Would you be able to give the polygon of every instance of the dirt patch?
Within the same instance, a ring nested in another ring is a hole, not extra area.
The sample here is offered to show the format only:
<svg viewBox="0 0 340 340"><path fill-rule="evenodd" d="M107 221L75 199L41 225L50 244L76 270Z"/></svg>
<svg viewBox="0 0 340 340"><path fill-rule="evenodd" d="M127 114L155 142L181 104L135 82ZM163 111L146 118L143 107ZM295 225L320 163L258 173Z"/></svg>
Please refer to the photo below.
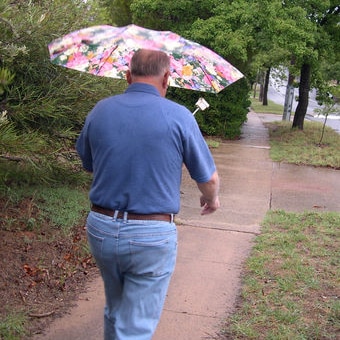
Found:
<svg viewBox="0 0 340 340"><path fill-rule="evenodd" d="M71 236L66 237L61 230L51 227L48 221L43 221L39 215L39 209L26 199L14 205L0 199L0 218L1 260L0 283L0 316L3 321L10 316L21 313L27 317L25 325L28 337L41 332L55 318L62 316L76 301L79 294L84 291L87 283L98 275L94 262L88 252L84 224L75 226L72 231ZM39 220L39 230L34 230L34 223Z"/></svg>

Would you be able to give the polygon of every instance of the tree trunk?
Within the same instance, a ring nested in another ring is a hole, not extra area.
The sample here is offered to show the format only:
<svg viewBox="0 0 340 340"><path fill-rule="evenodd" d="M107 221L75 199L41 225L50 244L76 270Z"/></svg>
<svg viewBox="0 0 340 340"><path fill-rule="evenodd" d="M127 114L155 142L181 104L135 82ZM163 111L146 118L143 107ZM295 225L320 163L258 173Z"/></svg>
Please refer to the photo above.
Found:
<svg viewBox="0 0 340 340"><path fill-rule="evenodd" d="M295 113L292 127L295 128L299 128L297 129L303 130L304 119L307 111L309 96L310 86L311 66L310 64L304 63L301 68L300 74L299 95L298 104Z"/></svg>
<svg viewBox="0 0 340 340"><path fill-rule="evenodd" d="M266 72L264 85L263 94L263 105L267 106L268 104L268 91L270 75L271 68L269 67Z"/></svg>
<svg viewBox="0 0 340 340"><path fill-rule="evenodd" d="M263 88L263 83L260 84L259 97L259 101L262 102L263 102L263 91L264 93Z"/></svg>
<svg viewBox="0 0 340 340"><path fill-rule="evenodd" d="M254 82L252 89L253 87L253 98L256 98L257 90L257 81L255 81L255 84Z"/></svg>
<svg viewBox="0 0 340 340"><path fill-rule="evenodd" d="M284 107L283 116L282 120L286 121L290 121L290 117L291 115L293 102L294 96L294 88L293 84L294 80L295 77L289 72L287 85L286 88L285 98Z"/></svg>
<svg viewBox="0 0 340 340"><path fill-rule="evenodd" d="M264 79L263 75L263 71L259 71L259 82L260 86L259 95L259 101L262 102L263 102L263 91L264 93L263 88L264 90L263 85L264 81L263 77Z"/></svg>
<svg viewBox="0 0 340 340"><path fill-rule="evenodd" d="M285 99L284 105L283 120L288 121L290 121L290 117L291 115L294 97L294 82L295 78L294 76L288 68L288 80L286 88ZM295 66L295 56L293 55L290 62L291 66Z"/></svg>

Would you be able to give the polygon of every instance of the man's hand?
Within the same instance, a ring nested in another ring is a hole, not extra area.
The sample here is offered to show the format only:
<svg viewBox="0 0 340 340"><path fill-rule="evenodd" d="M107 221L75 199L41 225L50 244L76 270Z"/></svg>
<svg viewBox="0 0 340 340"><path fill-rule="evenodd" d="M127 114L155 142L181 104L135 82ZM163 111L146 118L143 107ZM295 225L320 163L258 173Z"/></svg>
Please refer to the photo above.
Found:
<svg viewBox="0 0 340 340"><path fill-rule="evenodd" d="M214 200L206 200L203 195L202 195L200 199L200 204L203 208L201 212L201 215L205 215L210 214L217 210L220 206L220 203L218 195Z"/></svg>
<svg viewBox="0 0 340 340"><path fill-rule="evenodd" d="M201 212L201 216L202 215L210 214L217 210L220 206L219 197L218 198L219 186L219 179L217 171L215 171L208 182L201 183L197 183L198 187L202 194L201 198L200 199L200 204L203 208Z"/></svg>

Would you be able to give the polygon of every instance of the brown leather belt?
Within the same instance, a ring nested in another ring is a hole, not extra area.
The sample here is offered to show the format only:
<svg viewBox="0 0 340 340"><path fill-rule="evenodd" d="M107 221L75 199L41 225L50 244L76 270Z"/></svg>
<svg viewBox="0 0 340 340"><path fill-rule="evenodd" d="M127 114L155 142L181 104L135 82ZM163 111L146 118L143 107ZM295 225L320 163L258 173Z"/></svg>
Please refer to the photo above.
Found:
<svg viewBox="0 0 340 340"><path fill-rule="evenodd" d="M173 220L174 215L170 214L141 214L127 213L127 219L130 220L154 220L159 221L172 222ZM92 204L91 209L92 211L112 217L114 217L115 211L113 210L104 208L94 204ZM123 219L124 217L124 212L119 211L116 217L118 219Z"/></svg>

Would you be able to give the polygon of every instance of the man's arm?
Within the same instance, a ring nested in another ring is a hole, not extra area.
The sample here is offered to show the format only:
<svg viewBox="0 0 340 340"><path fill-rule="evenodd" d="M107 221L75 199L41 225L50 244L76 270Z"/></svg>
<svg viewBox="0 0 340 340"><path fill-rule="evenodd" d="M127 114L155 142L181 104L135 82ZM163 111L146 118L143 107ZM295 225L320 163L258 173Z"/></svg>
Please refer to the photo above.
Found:
<svg viewBox="0 0 340 340"><path fill-rule="evenodd" d="M201 198L200 199L200 204L203 208L200 215L204 215L212 213L220 207L219 196L218 198L219 188L219 177L217 171L215 171L208 182L201 183L197 183L197 185L202 194Z"/></svg>

